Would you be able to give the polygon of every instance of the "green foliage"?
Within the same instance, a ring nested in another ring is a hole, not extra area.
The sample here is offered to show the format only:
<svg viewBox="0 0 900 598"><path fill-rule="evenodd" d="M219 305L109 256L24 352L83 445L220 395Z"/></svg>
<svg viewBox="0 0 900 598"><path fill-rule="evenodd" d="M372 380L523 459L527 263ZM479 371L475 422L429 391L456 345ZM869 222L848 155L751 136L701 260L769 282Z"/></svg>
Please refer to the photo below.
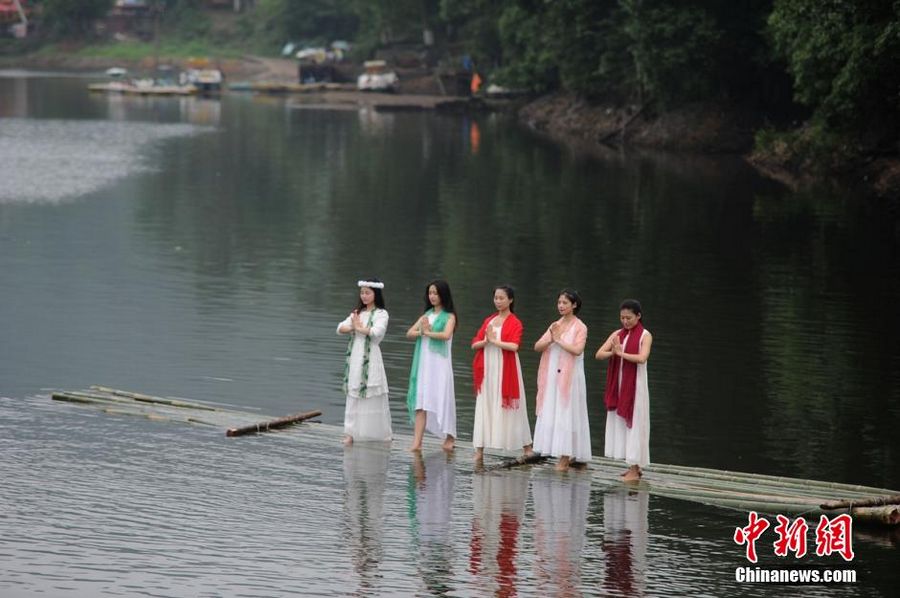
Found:
<svg viewBox="0 0 900 598"><path fill-rule="evenodd" d="M257 21L257 31L281 44L290 41L302 41L324 43L338 39L352 39L356 34L358 26L358 18L346 1L332 0L307 0L303 2L288 0L260 0L255 13Z"/></svg>
<svg viewBox="0 0 900 598"><path fill-rule="evenodd" d="M851 2L836 0L776 0L768 24L776 53L786 61L793 80L796 100L814 108L816 116L831 128L875 131L880 129L887 135L897 136L897 112L900 107L900 71L897 67L897 58L900 54L900 1L889 2L874 0Z"/></svg>
<svg viewBox="0 0 900 598"><path fill-rule="evenodd" d="M165 13L166 28L177 37L183 40L194 40L207 36L211 28L211 21L208 15L203 11L200 0L167 0Z"/></svg>
<svg viewBox="0 0 900 598"><path fill-rule="evenodd" d="M716 47L720 34L715 22L705 10L685 3L671 4L667 2L646 2L642 0L621 0L620 18L627 42L626 50L632 57L638 96L642 99L651 98L661 105L667 105L674 102L695 99L709 94L712 84L713 57L710 50Z"/></svg>
<svg viewBox="0 0 900 598"><path fill-rule="evenodd" d="M114 0L45 0L42 4L42 13L45 24L51 31L60 36L82 37L91 33L94 22L105 15L113 5Z"/></svg>

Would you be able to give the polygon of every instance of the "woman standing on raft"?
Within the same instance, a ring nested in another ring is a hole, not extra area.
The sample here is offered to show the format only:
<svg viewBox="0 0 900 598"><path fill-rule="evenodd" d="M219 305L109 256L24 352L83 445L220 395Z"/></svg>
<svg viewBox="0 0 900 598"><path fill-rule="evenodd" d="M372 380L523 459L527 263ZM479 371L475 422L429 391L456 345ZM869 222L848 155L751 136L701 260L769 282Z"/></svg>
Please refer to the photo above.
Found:
<svg viewBox="0 0 900 598"><path fill-rule="evenodd" d="M357 307L337 326L337 334L350 334L346 357L343 385L346 400L344 427L344 444L349 445L355 440L390 441L392 436L391 419L388 400L388 386L382 357L379 345L386 332L389 316L385 308L383 293L384 283L375 278L358 281L359 299Z"/></svg>
<svg viewBox="0 0 900 598"><path fill-rule="evenodd" d="M534 450L541 454L560 458L555 469L566 471L574 461L585 463L591 461L591 447L587 405L583 354L587 337L587 327L576 315L581 307L582 301L576 291L565 289L558 294L557 307L560 318L552 323L544 334L535 344L534 350L542 353L538 375L538 386L536 406L537 419L534 437Z"/></svg>
<svg viewBox="0 0 900 598"><path fill-rule="evenodd" d="M493 301L497 312L487 317L483 322L471 345L475 352L473 371L476 401L473 441L476 462L483 460L483 451L485 447L507 450L522 448L526 456L532 454L531 444L532 440L525 402L524 386L518 353L523 331L522 323L514 313L514 290L508 286L499 286L494 289Z"/></svg>
<svg viewBox="0 0 900 598"><path fill-rule="evenodd" d="M611 358L608 366L605 396L607 416L604 454L607 458L624 459L629 468L623 475L623 480L627 482L639 481L643 468L649 464L649 393L646 363L651 352L652 336L643 326L641 304L635 300L624 300L620 306L621 329L614 331L596 353L596 359L603 360Z"/></svg>
<svg viewBox="0 0 900 598"><path fill-rule="evenodd" d="M451 357L452 336L457 322L452 297L448 283L442 280L435 280L425 286L425 312L409 329L406 334L407 339L416 339L416 343L407 395L407 404L411 420L414 424L414 436L411 451L421 451L424 433L426 429L444 440L442 447L445 451L453 451L456 435L455 393Z"/></svg>

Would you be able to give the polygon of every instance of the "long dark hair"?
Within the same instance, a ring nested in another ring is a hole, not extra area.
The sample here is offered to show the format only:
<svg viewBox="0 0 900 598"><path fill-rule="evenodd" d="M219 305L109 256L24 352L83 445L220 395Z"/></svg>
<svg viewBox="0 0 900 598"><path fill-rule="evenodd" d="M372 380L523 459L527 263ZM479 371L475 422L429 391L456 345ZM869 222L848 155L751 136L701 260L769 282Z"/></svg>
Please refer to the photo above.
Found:
<svg viewBox="0 0 900 598"><path fill-rule="evenodd" d="M432 308L429 298L429 290L431 286L435 287L441 301L441 305L443 310L449 313L455 313L451 291L449 285L445 280L440 279L436 279L429 282L425 287L424 302L424 312Z"/></svg>
<svg viewBox="0 0 900 598"><path fill-rule="evenodd" d="M559 292L558 296L565 296L573 305L573 314L577 315L582 307L582 301L577 291L573 289L566 288Z"/></svg>
<svg viewBox="0 0 900 598"><path fill-rule="evenodd" d="M377 288L372 288L375 294L374 303L377 308L385 309L385 303L383 293L383 289ZM356 310L357 314L361 312L366 308L361 299L358 299L358 304ZM361 279L365 282L381 283L382 281L376 277L368 277L370 278Z"/></svg>
<svg viewBox="0 0 900 598"><path fill-rule="evenodd" d="M510 300L510 304L509 309L511 313L515 313L515 293L514 288L508 285L501 285L494 287L493 292L494 294L498 290L503 290L507 296Z"/></svg>

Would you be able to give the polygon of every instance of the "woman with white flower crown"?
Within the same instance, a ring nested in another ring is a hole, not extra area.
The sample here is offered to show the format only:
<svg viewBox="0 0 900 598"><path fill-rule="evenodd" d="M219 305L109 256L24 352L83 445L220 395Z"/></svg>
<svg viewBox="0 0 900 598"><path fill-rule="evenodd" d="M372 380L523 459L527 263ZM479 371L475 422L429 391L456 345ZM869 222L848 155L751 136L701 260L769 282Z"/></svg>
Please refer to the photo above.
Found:
<svg viewBox="0 0 900 598"><path fill-rule="evenodd" d="M391 419L388 398L388 385L382 357L379 345L386 332L389 318L385 305L383 294L384 283L375 277L358 281L359 293L359 303L349 316L338 325L336 333L351 335L347 350L343 382L343 389L346 396L346 403L344 423L344 445L352 444L355 440L390 441L392 437Z"/></svg>

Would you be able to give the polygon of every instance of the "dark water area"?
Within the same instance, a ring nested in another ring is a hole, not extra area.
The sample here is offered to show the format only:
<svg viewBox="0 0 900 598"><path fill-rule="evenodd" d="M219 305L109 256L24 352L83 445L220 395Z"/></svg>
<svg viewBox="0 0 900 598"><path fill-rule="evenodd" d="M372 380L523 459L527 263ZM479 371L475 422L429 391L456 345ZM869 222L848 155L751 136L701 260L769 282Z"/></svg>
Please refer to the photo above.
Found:
<svg viewBox="0 0 900 598"><path fill-rule="evenodd" d="M617 324L619 301L640 298L655 341L649 361L652 461L899 488L900 352L896 306L900 299L900 224L895 210L839 190L793 192L762 178L738 159L577 151L539 137L500 117L308 109L290 99L231 94L221 98L128 98L88 94L84 78L0 76L0 474L17 483L0 490L0 595L184 595L385 594L510 595L766 595L769 589L734 583L734 568L747 564L731 536L746 514L608 488L541 469L476 477L463 450L449 463L428 452L420 464L402 448L344 451L328 433L236 444L204 430L90 414L48 401L46 390L101 384L155 394L219 402L272 416L318 407L326 424L341 424L344 400L340 391L345 343L333 330L356 302L356 279L373 274L383 278L391 325L382 347L391 390L394 431L410 433L403 399L413 347L402 334L420 313L425 282L438 275L450 281L461 321L454 353L460 438L470 440L474 409L468 341L490 309L493 285L512 283L526 338L521 356L532 412L538 355L527 350L555 317L556 293L565 286L580 290L591 355ZM895 539L863 536L857 540L857 584L792 587L810 595L888 595L897 584ZM586 364L594 453L602 454L604 365L589 359ZM841 563L809 555L792 566L841 567ZM771 557L767 566L791 566Z"/></svg>

